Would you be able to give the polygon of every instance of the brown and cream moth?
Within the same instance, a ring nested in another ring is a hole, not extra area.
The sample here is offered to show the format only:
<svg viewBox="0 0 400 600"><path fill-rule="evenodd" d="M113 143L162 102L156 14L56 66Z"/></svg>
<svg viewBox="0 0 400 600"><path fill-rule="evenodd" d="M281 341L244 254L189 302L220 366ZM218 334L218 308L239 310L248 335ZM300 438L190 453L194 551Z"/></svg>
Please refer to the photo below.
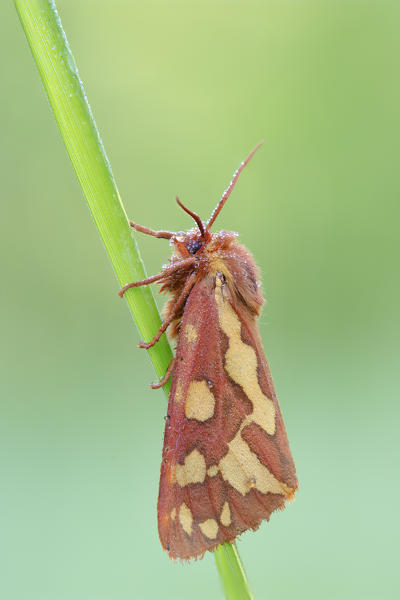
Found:
<svg viewBox="0 0 400 600"><path fill-rule="evenodd" d="M207 223L177 200L179 205L195 220L197 227L184 234L165 231L154 231L131 222L131 226L139 232L170 240L173 246L173 254L167 267L158 275L124 286L120 292L121 297L128 288L157 282L162 284L161 290L170 294L161 328L151 342L139 344L144 348L152 347L168 328L172 338L177 338L176 355L161 382L151 387L160 387L172 376L165 431L158 503L158 521L161 543L171 558L189 559L199 557L219 544L233 540L244 531L258 528L262 520L268 520L274 510L283 508L286 500L292 500L298 485L295 468L270 372L260 338L257 321L263 302L260 287L258 270L249 251L237 242L237 233L223 231L211 234L211 227L229 196L242 170L261 144L259 144L241 164Z"/></svg>

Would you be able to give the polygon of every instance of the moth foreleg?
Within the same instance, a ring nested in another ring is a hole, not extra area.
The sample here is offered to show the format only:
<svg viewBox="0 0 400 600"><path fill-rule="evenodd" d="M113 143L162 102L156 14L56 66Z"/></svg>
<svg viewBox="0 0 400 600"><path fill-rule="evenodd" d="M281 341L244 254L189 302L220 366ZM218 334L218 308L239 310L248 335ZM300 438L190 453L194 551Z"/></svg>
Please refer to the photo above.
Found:
<svg viewBox="0 0 400 600"><path fill-rule="evenodd" d="M138 281L129 283L122 287L118 294L122 298L125 292L129 289L133 287L138 287L143 285L147 285L162 279L168 276L178 270L195 264L195 257L190 257L177 262L176 262L169 267L165 269L159 274L149 277L143 280Z"/></svg>
<svg viewBox="0 0 400 600"><path fill-rule="evenodd" d="M176 233L161 230L157 231L151 229L137 224L132 221L129 221L130 227L141 233L153 236L157 238L171 239L175 234Z"/></svg>
<svg viewBox="0 0 400 600"><path fill-rule="evenodd" d="M153 389L158 389L162 387L166 384L172 373L174 366L175 360L175 356L170 362L165 374L161 380L157 383L153 383L149 386Z"/></svg>
<svg viewBox="0 0 400 600"><path fill-rule="evenodd" d="M196 274L194 271L188 278L177 300L172 307L171 311L167 318L163 322L159 330L153 339L149 343L141 342L137 345L141 348L148 349L156 344L169 325L174 319L179 310L180 310L185 302L188 295L194 285L196 281ZM190 260L189 258L184 260ZM186 261L182 261L182 263Z"/></svg>

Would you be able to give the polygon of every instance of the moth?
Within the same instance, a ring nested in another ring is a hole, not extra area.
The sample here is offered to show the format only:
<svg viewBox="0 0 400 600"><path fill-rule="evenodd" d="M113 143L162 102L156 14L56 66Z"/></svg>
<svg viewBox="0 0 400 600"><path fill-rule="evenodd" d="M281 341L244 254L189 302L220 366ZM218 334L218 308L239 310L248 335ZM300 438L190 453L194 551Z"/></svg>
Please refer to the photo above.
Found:
<svg viewBox="0 0 400 600"><path fill-rule="evenodd" d="M147 349L155 345L167 328L172 339L177 339L176 354L163 379L152 388L162 387L172 375L164 437L158 503L158 526L161 543L171 558L185 560L203 556L205 552L233 539L248 529L257 529L262 520L269 520L272 511L284 508L286 500L291 501L298 486L295 468L268 364L262 346L257 321L264 301L260 289L259 272L249 251L237 242L237 233L225 231L212 233L211 228L233 189L241 172L258 149L260 143L240 165L209 219L206 223L177 199L179 206L194 219L197 227L185 232L155 231L131 222L131 226L138 232L169 240L174 250L169 262L160 274L124 286L119 292L121 297L130 288L158 282L170 296L164 310L164 320L154 339L138 346Z"/></svg>

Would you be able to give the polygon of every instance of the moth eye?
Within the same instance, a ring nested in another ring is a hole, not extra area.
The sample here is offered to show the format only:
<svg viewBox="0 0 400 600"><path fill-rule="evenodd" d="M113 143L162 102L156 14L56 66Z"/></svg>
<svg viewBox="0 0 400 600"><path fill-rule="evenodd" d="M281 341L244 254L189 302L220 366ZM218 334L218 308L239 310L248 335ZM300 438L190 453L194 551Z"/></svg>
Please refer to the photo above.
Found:
<svg viewBox="0 0 400 600"><path fill-rule="evenodd" d="M201 247L202 246L202 242L201 241L197 241L190 244L189 243L188 249L191 254L195 254Z"/></svg>

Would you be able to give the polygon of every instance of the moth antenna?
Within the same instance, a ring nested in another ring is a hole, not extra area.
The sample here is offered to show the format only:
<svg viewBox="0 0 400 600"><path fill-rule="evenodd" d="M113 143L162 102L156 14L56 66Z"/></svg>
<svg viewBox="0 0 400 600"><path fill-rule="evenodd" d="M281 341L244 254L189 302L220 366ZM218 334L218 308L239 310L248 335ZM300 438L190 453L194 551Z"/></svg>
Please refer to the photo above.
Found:
<svg viewBox="0 0 400 600"><path fill-rule="evenodd" d="M214 210L210 218L207 223L206 230L208 232L215 221L217 217L230 195L243 169L261 146L265 142L261 141L250 153L241 163L238 169L234 173L231 181L229 185L225 190L218 204Z"/></svg>
<svg viewBox="0 0 400 600"><path fill-rule="evenodd" d="M195 213L193 212L185 206L181 202L177 196L176 200L179 206L195 220L203 237L205 236L205 232L203 223L199 216Z"/></svg>

